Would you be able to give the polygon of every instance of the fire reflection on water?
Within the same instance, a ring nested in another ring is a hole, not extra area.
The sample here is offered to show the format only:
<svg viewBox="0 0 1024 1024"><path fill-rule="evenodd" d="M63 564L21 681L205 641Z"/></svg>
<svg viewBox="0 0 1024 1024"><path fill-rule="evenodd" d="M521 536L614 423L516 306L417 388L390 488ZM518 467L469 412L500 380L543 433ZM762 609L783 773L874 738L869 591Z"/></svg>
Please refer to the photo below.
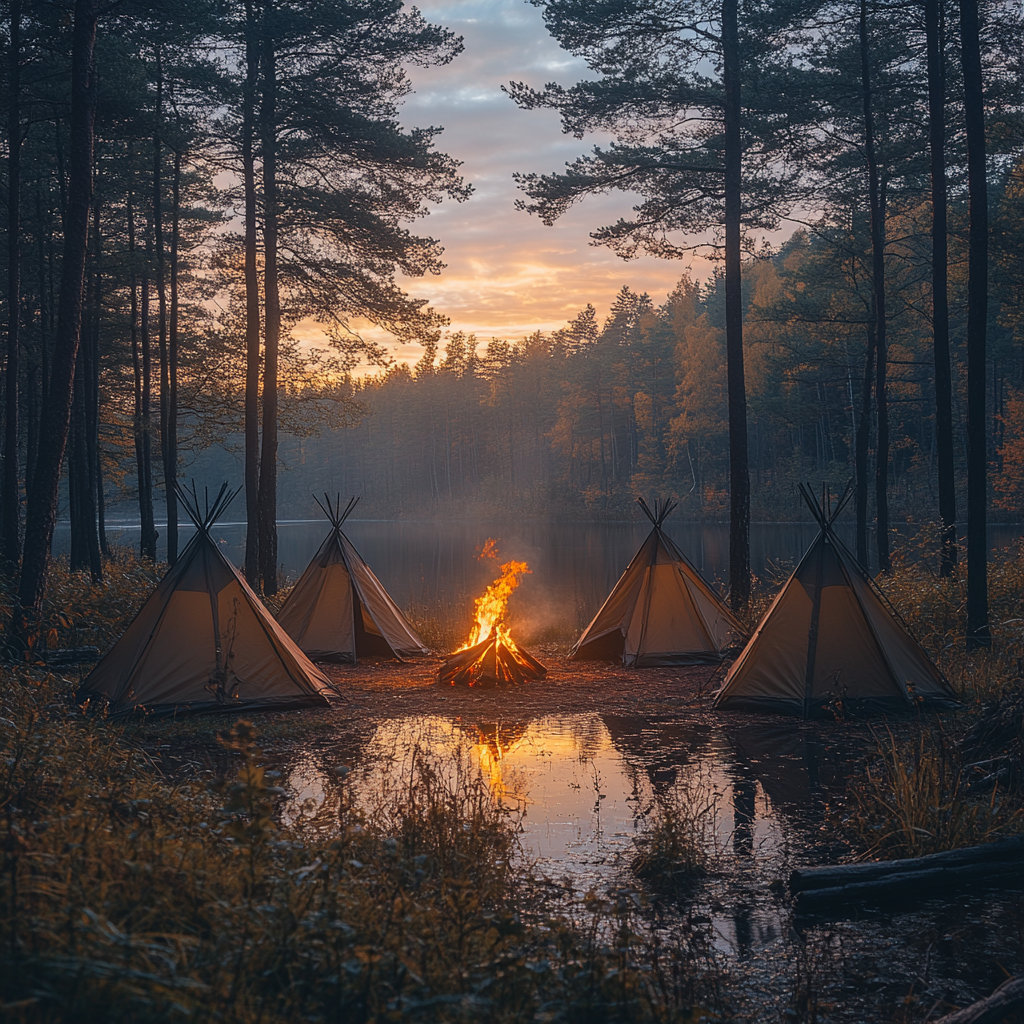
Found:
<svg viewBox="0 0 1024 1024"><path fill-rule="evenodd" d="M425 757L438 772L466 763L487 782L492 797L521 813L523 855L541 875L569 885L578 894L627 877L637 838L657 797L684 790L713 806L713 820L706 836L714 857L727 858L764 891L769 881L783 873L788 844L786 824L759 780L735 761L735 748L720 733L677 730L641 720L596 714L491 722L433 716L398 718L382 721L351 759L352 750L341 752L353 767L346 780L354 801L368 806L409 778L413 757ZM782 927L770 907L726 906L710 895L706 907L719 947L734 953L764 948L776 939ZM290 782L299 797L317 799L320 771L308 763L293 765Z"/></svg>
<svg viewBox="0 0 1024 1024"><path fill-rule="evenodd" d="M530 723L526 722L494 723L478 724L479 741L474 744L474 756L488 782L492 795L497 799L514 799L523 803L527 798L527 792L518 792L514 777L506 780L503 769L505 761L522 743L526 737Z"/></svg>

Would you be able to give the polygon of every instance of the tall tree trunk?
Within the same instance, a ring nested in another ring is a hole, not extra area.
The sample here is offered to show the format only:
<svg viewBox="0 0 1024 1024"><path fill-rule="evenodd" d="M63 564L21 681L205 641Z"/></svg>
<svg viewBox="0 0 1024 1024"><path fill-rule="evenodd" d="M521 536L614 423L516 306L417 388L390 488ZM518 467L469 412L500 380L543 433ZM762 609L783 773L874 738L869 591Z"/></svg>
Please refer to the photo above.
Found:
<svg viewBox="0 0 1024 1024"><path fill-rule="evenodd" d="M47 364L46 354L51 328L51 308L48 297L47 277L46 240L50 209L44 221L41 178L37 178L35 200L36 221L39 226L37 245L37 285L39 292L39 342L37 360L30 362L27 383L29 406L27 410L25 481L26 494L31 490L38 450L40 419L45 402L45 372Z"/></svg>
<svg viewBox="0 0 1024 1024"><path fill-rule="evenodd" d="M80 340L75 368L67 466L71 530L71 545L70 562L72 571L89 570L95 582L101 578L102 568L97 531L93 394L95 321L97 313L96 287L97 233L96 209L97 203L94 197L92 242L87 253L87 268Z"/></svg>
<svg viewBox="0 0 1024 1024"><path fill-rule="evenodd" d="M254 157L256 94L259 66L259 40L253 0L246 0L246 77L243 100L242 157L245 220L244 231L244 264L246 307L246 372L244 410L246 518L247 522L244 570L247 580L254 589L259 590L260 570L259 465L260 454L259 413L260 339L260 303L257 262L257 211Z"/></svg>
<svg viewBox="0 0 1024 1024"><path fill-rule="evenodd" d="M725 232L727 387L728 395L730 464L730 597L732 608L738 611L747 607L750 591L749 521L750 517L750 492L748 462L748 443L742 324L741 257L741 180L742 166L740 61L737 0L724 0L722 7L722 24L725 142Z"/></svg>
<svg viewBox="0 0 1024 1024"><path fill-rule="evenodd" d="M95 527L91 534L98 545L98 553L104 556L108 554L105 532L105 514L100 446L100 343L102 300L102 237L100 227L100 205L98 201L94 203L93 222L94 248L94 274L92 294L93 298L88 342L89 358L87 362L89 373L86 383L88 427L87 444L88 449L91 492L95 508Z"/></svg>
<svg viewBox="0 0 1024 1024"><path fill-rule="evenodd" d="M861 410L855 437L856 511L856 530L857 558L866 571L869 566L867 535L867 516L869 485L868 458L869 454L875 346L875 326L873 322L867 326L867 340L861 400Z"/></svg>
<svg viewBox="0 0 1024 1024"><path fill-rule="evenodd" d="M890 568L887 488L888 483L889 437L886 384L887 370L885 284L885 218L882 191L876 155L873 125L873 102L870 73L870 53L868 33L866 0L861 0L859 24L865 156L869 182L869 203L875 331L875 402L877 421L876 465L875 480L877 547L879 570L887 573Z"/></svg>
<svg viewBox="0 0 1024 1024"><path fill-rule="evenodd" d="M937 469L939 510L942 527L940 576L951 577L957 561L956 499L955 491L951 371L949 346L947 208L947 186L944 149L945 137L945 105L944 26L941 0L925 0L925 17L927 46L932 214L932 277Z"/></svg>
<svg viewBox="0 0 1024 1024"><path fill-rule="evenodd" d="M159 47L156 52L156 78L155 123L153 137L153 163L152 167L153 211L154 269L158 308L158 343L160 382L159 410L161 463L163 472L167 522L166 531L167 561L173 566L177 559L176 497L173 486L177 471L176 458L172 465L168 442L170 399L170 378L167 345L168 319L162 209L162 116L163 84L161 55Z"/></svg>
<svg viewBox="0 0 1024 1024"><path fill-rule="evenodd" d="M80 343L74 373L71 436L71 444L68 460L68 472L72 538L71 567L73 572L88 567L94 582L103 578L96 529L96 519L89 442L88 383L92 372L88 336Z"/></svg>
<svg viewBox="0 0 1024 1024"><path fill-rule="evenodd" d="M20 106L21 0L11 0L9 27L8 121L7 130L8 154L8 284L7 307L8 313L4 455L2 499L3 506L0 524L3 540L0 555L0 571L11 578L16 574L20 556L19 396L19 334L21 298L20 289L21 261L20 226L20 180L23 131Z"/></svg>
<svg viewBox="0 0 1024 1024"><path fill-rule="evenodd" d="M277 501L278 399L278 360L281 319L277 259L278 209L276 171L276 130L277 110L276 56L274 45L275 14L272 0L265 0L262 29L263 93L261 111L261 132L264 209L264 362L262 399L263 411L262 449L259 473L260 575L264 595L274 595L277 590Z"/></svg>
<svg viewBox="0 0 1024 1024"><path fill-rule="evenodd" d="M150 282L148 272L141 284L140 334L142 369L142 394L141 399L142 427L143 469L141 501L144 492L145 514L148 518L148 533L146 525L147 520L143 519L143 538L146 543L145 556L156 560L156 548L159 535L156 529L153 496L152 442L153 434L152 399L152 363ZM149 253L151 240L147 229L147 257Z"/></svg>
<svg viewBox="0 0 1024 1024"><path fill-rule="evenodd" d="M72 30L70 160L67 211L64 228L59 312L47 398L47 413L41 429L39 457L32 489L28 496L24 552L17 599L12 620L13 644L20 652L33 647L38 637L40 606L45 593L50 548L56 515L58 490L70 419L74 372L81 331L82 299L91 200L94 153L95 83L94 55L97 21L97 0L75 0Z"/></svg>
<svg viewBox="0 0 1024 1024"><path fill-rule="evenodd" d="M988 607L986 518L987 512L986 337L987 332L988 228L986 150L984 97L979 35L979 13L977 0L959 0L968 167L969 216L969 254L967 344L968 393L967 426L968 467L967 582L967 649L988 646L991 642Z"/></svg>
<svg viewBox="0 0 1024 1024"><path fill-rule="evenodd" d="M131 264L130 281L130 310L131 326L130 330L134 387L133 422L140 517L140 557L156 561L156 537L147 451L147 442L143 395L143 359L139 333L138 285L135 263L136 244L135 235L133 193L129 188L127 203L127 220L129 259ZM148 288L145 296L148 303Z"/></svg>
<svg viewBox="0 0 1024 1024"><path fill-rule="evenodd" d="M169 549L168 560L172 566L177 559L178 547L178 513L177 494L173 485L177 478L178 442L177 438L178 406L179 282L180 202L181 154L175 150L172 187L172 222L170 260L170 310L167 363L168 392L166 426L165 476L170 482L167 492L167 528Z"/></svg>

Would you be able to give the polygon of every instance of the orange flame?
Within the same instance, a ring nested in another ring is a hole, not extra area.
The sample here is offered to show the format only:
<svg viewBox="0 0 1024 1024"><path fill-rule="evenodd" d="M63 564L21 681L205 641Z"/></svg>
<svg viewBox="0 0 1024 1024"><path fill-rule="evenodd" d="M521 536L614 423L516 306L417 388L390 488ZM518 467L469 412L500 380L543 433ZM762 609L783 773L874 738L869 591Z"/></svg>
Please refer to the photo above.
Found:
<svg viewBox="0 0 1024 1024"><path fill-rule="evenodd" d="M477 556L479 561L490 560L498 561L497 539L487 539L482 547L479 551Z"/></svg>
<svg viewBox="0 0 1024 1024"><path fill-rule="evenodd" d="M468 642L462 650L483 642L496 632L503 643L511 647L515 647L503 622L510 596L518 586L522 575L532 573L526 562L510 561L501 566L501 576L489 585L483 596L475 600L475 622ZM497 560L497 541L488 538L479 557Z"/></svg>

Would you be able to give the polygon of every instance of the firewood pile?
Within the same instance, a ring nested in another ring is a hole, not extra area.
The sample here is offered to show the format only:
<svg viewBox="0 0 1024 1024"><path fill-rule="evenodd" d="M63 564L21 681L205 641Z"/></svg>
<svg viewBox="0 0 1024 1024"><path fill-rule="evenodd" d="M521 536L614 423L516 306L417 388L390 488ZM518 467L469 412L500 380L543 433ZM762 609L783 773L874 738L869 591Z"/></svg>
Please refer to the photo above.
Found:
<svg viewBox="0 0 1024 1024"><path fill-rule="evenodd" d="M499 630L495 630L487 639L452 655L438 671L438 682L445 685L460 686L483 686L520 685L528 680L541 679L547 674L546 668L526 651L520 648Z"/></svg>
<svg viewBox="0 0 1024 1024"><path fill-rule="evenodd" d="M998 785L1001 791L1024 792L1024 687L1015 686L1003 693L999 701L987 707L973 726L958 743L968 780L973 788L983 789Z"/></svg>

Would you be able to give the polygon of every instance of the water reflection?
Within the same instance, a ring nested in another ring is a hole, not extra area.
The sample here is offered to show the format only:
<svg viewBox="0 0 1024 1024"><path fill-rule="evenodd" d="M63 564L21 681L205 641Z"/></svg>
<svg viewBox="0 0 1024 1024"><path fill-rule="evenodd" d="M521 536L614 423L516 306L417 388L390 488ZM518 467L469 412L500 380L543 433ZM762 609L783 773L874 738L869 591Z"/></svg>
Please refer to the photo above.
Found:
<svg viewBox="0 0 1024 1024"><path fill-rule="evenodd" d="M744 1020L775 1020L811 960L820 986L844 1001L842 1021L881 1019L868 1009L890 989L901 999L925 962L964 992L976 988L971 971L986 978L1002 949L1020 941L1021 900L964 893L956 905L945 903L861 922L835 922L794 933L788 899L777 891L795 864L821 859L815 849L823 805L842 784L871 738L866 730L817 724L708 723L675 716L648 717L595 713L495 720L465 715L399 716L373 723L352 719L353 738L326 745L290 767L290 784L299 796L314 804L331 791L339 758L352 767L346 782L353 800L371 809L411 778L412 757L423 756L440 772L467 767L486 779L492 798L522 811L522 855L535 864L535 874L564 884L577 898L591 889L630 883L629 865L651 804L691 793L712 803L714 820L705 837L712 854L712 870L686 902L658 905L664 921L681 911L695 927L702 927L751 1002Z"/></svg>
<svg viewBox="0 0 1024 1024"><path fill-rule="evenodd" d="M568 880L579 892L620 872L630 859L634 841L655 798L687 790L695 801L711 805L714 820L707 837L713 856L762 863L778 860L791 846L787 834L807 811L812 776L801 763L791 762L794 737L784 731L762 733L755 744L748 730L742 730L741 742L706 724L592 713L521 720L488 721L442 716L393 718L380 722L352 758L351 790L356 800L369 805L410 777L413 757L424 757L440 771L464 755L489 785L493 798L518 807L522 814L524 856L536 861L543 873ZM309 759L291 767L291 787L305 800L323 799L325 778L334 768Z"/></svg>

